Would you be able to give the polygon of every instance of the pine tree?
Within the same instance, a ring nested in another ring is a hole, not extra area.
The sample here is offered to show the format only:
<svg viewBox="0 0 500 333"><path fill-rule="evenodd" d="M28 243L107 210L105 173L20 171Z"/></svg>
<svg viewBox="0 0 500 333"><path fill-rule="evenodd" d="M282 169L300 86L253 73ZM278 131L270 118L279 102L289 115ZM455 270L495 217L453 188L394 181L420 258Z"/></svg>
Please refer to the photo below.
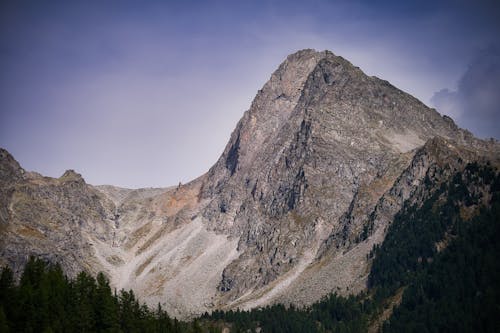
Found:
<svg viewBox="0 0 500 333"><path fill-rule="evenodd" d="M0 333L7 333L10 331L6 314L5 314L3 306L0 305Z"/></svg>
<svg viewBox="0 0 500 333"><path fill-rule="evenodd" d="M95 317L93 305L93 300L96 288L95 279L91 276L84 272L81 272L71 286L71 293L72 297L71 308L72 315L70 321L72 326L76 332L90 332L95 330Z"/></svg>
<svg viewBox="0 0 500 333"><path fill-rule="evenodd" d="M96 329L103 332L115 332L119 331L118 314L118 305L113 297L109 282L102 272L97 275L97 286L94 301L94 307L96 322Z"/></svg>

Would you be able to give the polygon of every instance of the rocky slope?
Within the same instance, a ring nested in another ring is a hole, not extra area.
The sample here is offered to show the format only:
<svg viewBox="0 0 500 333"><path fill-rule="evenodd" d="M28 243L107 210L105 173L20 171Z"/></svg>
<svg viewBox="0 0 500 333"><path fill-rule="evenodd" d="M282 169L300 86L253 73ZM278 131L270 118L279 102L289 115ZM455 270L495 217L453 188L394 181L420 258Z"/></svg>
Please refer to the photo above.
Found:
<svg viewBox="0 0 500 333"><path fill-rule="evenodd" d="M84 269L94 273L100 268L93 255L93 241L110 242L114 226L113 203L101 193L87 185L79 174L69 170L57 179L48 178L32 172L25 172L7 151L0 149L0 180L0 233L0 260L2 264L8 264L17 271L26 263L29 255L34 254L52 262L60 262L67 273L73 275Z"/></svg>
<svg viewBox="0 0 500 333"><path fill-rule="evenodd" d="M373 246L383 240L387 227L406 200L418 203L424 190L423 183L430 177L446 178L470 161L488 159L497 165L500 155L500 146L496 141L481 141L406 93L375 77L369 77L346 60L328 51L303 50L287 57L260 91L236 127L222 156L206 174L186 185L164 189L122 189L110 186L91 187L76 173L68 171L60 179L52 179L24 171L6 151L1 151L0 233L0 261L19 268L31 253L54 261L60 261L70 275L80 269L106 271L116 288L132 288L150 304L162 303L171 314L184 317L218 308L253 307L276 302L308 304L330 292L355 293L365 288L370 263L367 256Z"/></svg>

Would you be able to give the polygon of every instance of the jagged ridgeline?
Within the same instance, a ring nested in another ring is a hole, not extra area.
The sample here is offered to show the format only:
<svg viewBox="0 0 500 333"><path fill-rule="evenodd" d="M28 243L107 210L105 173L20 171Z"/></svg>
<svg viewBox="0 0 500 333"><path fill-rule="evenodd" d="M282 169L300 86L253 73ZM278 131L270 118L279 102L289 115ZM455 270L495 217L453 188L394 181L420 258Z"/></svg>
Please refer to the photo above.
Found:
<svg viewBox="0 0 500 333"><path fill-rule="evenodd" d="M274 304L309 306L335 291L340 296L367 292L369 286L379 285L376 297L386 299L409 284L410 276L433 259L433 245L444 231L445 238L438 245L444 249L453 238L452 233L458 221L446 222L436 214L431 222L423 214L413 232L419 234L407 242L413 244L405 267L387 269L398 257L378 262L384 252L402 251L399 241L392 245L387 235L392 226L401 225L401 217L421 210L433 196L444 197L449 191L441 188L460 172L462 177L469 172L465 168L475 162L481 170L489 161L491 170L496 170L500 157L500 145L494 140L484 141L457 127L454 122L383 80L368 76L348 61L328 51L302 50L287 57L261 89L235 128L221 157L207 173L187 184L168 188L136 189L88 185L79 174L71 170L56 179L25 171L6 150L0 150L0 264L10 266L17 277L31 255L59 265L71 279L83 271L94 275L103 271L112 288L132 290L139 299L154 307L159 303L172 317L191 318L207 312L254 308ZM475 203L460 209L462 220L476 215ZM489 192L488 183L478 183L472 193ZM446 212L452 206L438 205L436 210ZM428 231L436 237L421 243Z"/></svg>
<svg viewBox="0 0 500 333"><path fill-rule="evenodd" d="M233 332L249 331L278 332L364 332L368 331L401 332L449 331L464 332L495 332L500 326L498 303L500 295L500 247L495 237L500 231L500 174L488 164L482 165L473 163L435 184L436 179L426 178L422 203L411 205L407 202L390 227L383 243L375 247L369 256L375 256L369 278L370 284L368 292L346 298L332 294L309 307L300 309L278 305L248 312L236 311L223 312L219 311L187 323L172 319L159 307L153 311L140 304L132 292L121 291L113 296L109 283L102 273L95 279L83 271L72 281L65 278L60 266L47 267L44 262L32 259L28 262L18 285L14 283L13 273L5 267L0 276L0 329L16 331L36 330L67 331L92 331L213 332L229 329Z"/></svg>
<svg viewBox="0 0 500 333"><path fill-rule="evenodd" d="M260 328L265 332L407 332L496 332L500 326L499 312L500 282L500 263L497 259L500 254L500 245L496 240L500 227L500 175L497 169L488 164L458 162L461 167L450 172L428 173L420 190L421 202L406 201L390 226L384 241L370 252L369 257L374 258L369 277L368 291L347 298L332 294L309 307L300 309L274 306L247 312L233 311L224 313L217 311L206 317L214 321L222 319L233 324L234 331Z"/></svg>

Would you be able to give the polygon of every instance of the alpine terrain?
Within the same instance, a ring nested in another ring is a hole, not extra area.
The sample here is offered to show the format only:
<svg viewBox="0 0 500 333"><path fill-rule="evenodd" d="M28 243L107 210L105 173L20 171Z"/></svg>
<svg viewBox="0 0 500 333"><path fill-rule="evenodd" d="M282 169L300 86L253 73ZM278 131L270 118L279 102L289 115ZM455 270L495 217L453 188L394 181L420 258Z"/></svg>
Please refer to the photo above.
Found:
<svg viewBox="0 0 500 333"><path fill-rule="evenodd" d="M88 185L76 171L69 170L56 179L25 171L6 150L0 150L0 265L9 265L18 276L31 255L60 264L67 275L73 277L82 270L92 273L105 272L115 289L132 289L140 299L153 306L159 303L172 316L187 318L216 310L247 309L278 303L302 306L311 304L333 292L343 295L356 294L368 288L372 263L396 216L407 213L408 207L421 207L459 174L466 172L471 164L497 168L500 162L500 144L494 140L479 140L467 131L457 127L451 118L442 115L384 80L368 76L345 59L330 52L306 49L288 56L261 89L235 128L222 155L208 172L187 184L166 188L130 189ZM461 208L460 217L470 221L489 201L489 184L471 181L470 193L481 193L474 202ZM450 242L445 234L432 245L441 250Z"/></svg>

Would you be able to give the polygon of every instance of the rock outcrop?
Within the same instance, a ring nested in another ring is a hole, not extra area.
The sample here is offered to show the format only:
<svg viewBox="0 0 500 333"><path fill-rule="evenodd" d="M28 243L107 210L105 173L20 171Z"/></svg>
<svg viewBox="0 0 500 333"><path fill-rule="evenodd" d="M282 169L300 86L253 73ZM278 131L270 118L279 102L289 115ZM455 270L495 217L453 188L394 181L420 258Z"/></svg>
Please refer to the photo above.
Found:
<svg viewBox="0 0 500 333"><path fill-rule="evenodd" d="M85 183L83 178L72 170L68 170L58 179L48 178L32 172L25 172L7 151L1 149L0 154L1 160L0 225L2 237L0 239L0 259L2 264L9 264L17 273L24 266L30 255L36 255L52 262L59 262L68 275L73 276L83 269L95 273L101 268L93 255L93 241L109 242L114 225L113 204L100 192Z"/></svg>
<svg viewBox="0 0 500 333"><path fill-rule="evenodd" d="M201 210L210 227L239 237L238 249L243 253L225 269L219 288L224 296L224 303L260 305L277 296L276 290L288 290L288 285L305 269L328 253L333 255L351 251L355 245L365 240L373 232L369 218L382 196L389 191L402 172L411 164L417 150L434 137L441 137L474 150L479 156L498 150L498 145L477 140L468 132L458 128L449 117L443 117L414 98L380 79L366 76L360 69L328 51L303 50L288 57L259 92L250 109L244 115L219 161L208 173L200 196L210 202ZM339 284L335 271L342 270L332 267L331 287L356 290L364 287L364 278L349 273L342 278L345 282ZM315 288L307 288L304 280L300 286L312 301L320 297ZM269 289L262 296L254 290ZM366 247L360 257L364 256L370 247ZM401 202L408 197L401 196Z"/></svg>
<svg viewBox="0 0 500 333"><path fill-rule="evenodd" d="M188 184L164 189L123 189L110 186L90 186L75 171L68 171L57 180L24 171L6 151L1 150L0 175L0 233L0 260L18 269L31 253L61 263L69 275L81 269L106 272L116 288L131 288L150 304L161 303L172 315L184 317L219 308L249 308L275 302L309 304L334 291L346 294L358 292L366 287L370 261L367 255L375 245L383 241L387 227L406 201L417 203L434 187L471 161L487 161L497 165L500 158L500 145L495 141L484 141L457 127L449 117L443 116L387 82L365 74L346 60L328 51L303 50L289 56L271 76L237 125L221 157L206 174Z"/></svg>

